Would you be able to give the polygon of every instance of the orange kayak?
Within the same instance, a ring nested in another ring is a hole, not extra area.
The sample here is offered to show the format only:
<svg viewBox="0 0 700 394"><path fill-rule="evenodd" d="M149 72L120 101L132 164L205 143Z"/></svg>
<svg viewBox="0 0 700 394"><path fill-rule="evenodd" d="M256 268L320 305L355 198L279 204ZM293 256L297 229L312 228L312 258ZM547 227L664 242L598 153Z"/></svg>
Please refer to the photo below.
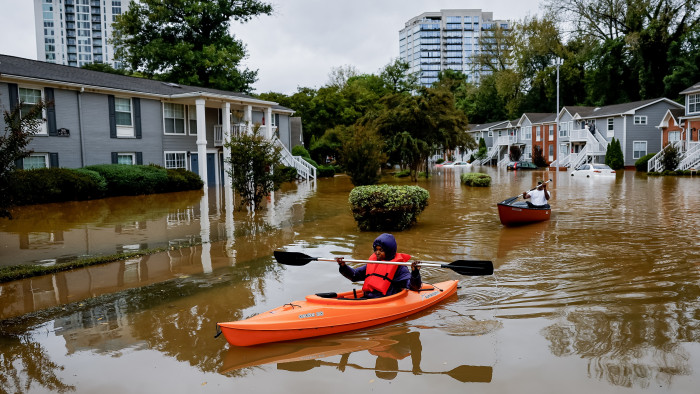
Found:
<svg viewBox="0 0 700 394"><path fill-rule="evenodd" d="M305 300L292 302L241 321L216 323L219 329L231 345L246 346L326 335L360 329L384 323L408 316L431 306L456 293L458 280L452 280L433 284L424 283L420 291L405 290L390 296L372 299L362 299L362 291L313 295L307 296Z"/></svg>

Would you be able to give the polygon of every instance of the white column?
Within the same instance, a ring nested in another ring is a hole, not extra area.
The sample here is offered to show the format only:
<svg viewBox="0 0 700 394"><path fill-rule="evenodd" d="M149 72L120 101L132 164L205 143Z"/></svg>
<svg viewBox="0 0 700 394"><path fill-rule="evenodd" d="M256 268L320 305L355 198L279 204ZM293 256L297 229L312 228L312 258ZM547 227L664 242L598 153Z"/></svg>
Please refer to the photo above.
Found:
<svg viewBox="0 0 700 394"><path fill-rule="evenodd" d="M247 105L246 108L245 112L244 121L246 124L247 130L245 131L249 133L252 129L252 105Z"/></svg>
<svg viewBox="0 0 700 394"><path fill-rule="evenodd" d="M204 193L200 201L200 233L202 245L201 246L201 258L202 268L204 273L211 273L213 270L211 256L210 230L209 207L208 188L204 188Z"/></svg>
<svg viewBox="0 0 700 394"><path fill-rule="evenodd" d="M231 168L230 163L231 154L230 147L227 146L227 144L231 139L230 137L231 133L230 110L230 103L227 102L222 105L223 115L223 136L224 142L223 151L224 165L224 187L229 189L231 182L229 172Z"/></svg>
<svg viewBox="0 0 700 394"><path fill-rule="evenodd" d="M267 107L265 116L266 122L266 137L268 140L272 140L273 136L272 129L272 111L271 107Z"/></svg>
<svg viewBox="0 0 700 394"><path fill-rule="evenodd" d="M196 145L197 143L197 148L199 168L199 175L204 183L205 191L208 186L207 181L208 177L207 172L207 165L206 148L207 144L206 135L205 108L205 99L196 99L196 101L197 131L198 129Z"/></svg>

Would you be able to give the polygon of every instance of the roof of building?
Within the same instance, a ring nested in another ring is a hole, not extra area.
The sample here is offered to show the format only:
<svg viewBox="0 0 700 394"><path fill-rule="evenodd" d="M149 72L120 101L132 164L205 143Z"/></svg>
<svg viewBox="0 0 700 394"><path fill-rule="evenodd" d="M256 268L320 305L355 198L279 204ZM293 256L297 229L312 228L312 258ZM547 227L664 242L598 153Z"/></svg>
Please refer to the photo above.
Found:
<svg viewBox="0 0 700 394"><path fill-rule="evenodd" d="M680 92L680 94L688 94L693 93L700 92L700 82L699 82Z"/></svg>
<svg viewBox="0 0 700 394"><path fill-rule="evenodd" d="M556 117L556 114L550 113L524 113L523 116L528 118L532 124L541 123L543 123L545 118L546 119L551 117L554 121Z"/></svg>
<svg viewBox="0 0 700 394"><path fill-rule="evenodd" d="M273 102L258 99L246 94L203 87L184 85L148 79L84 69L76 67L33 60L0 54L0 76L7 76L48 81L69 85L114 90L167 97L172 97L192 95L211 95L227 97L234 99L240 99L247 102L255 101L283 111L293 111Z"/></svg>
<svg viewBox="0 0 700 394"><path fill-rule="evenodd" d="M476 131L487 130L496 126L498 126L504 123L506 123L509 121L499 121L497 122L493 122L481 124L470 124L468 130L472 131Z"/></svg>

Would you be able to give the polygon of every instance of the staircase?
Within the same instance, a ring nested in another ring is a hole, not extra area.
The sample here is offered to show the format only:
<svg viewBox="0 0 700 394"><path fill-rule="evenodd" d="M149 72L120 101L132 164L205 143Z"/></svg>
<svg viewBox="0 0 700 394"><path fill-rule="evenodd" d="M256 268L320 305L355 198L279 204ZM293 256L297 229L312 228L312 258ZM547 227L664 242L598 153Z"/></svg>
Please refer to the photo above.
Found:
<svg viewBox="0 0 700 394"><path fill-rule="evenodd" d="M278 138L274 137L273 141L276 146L280 148L282 163L289 167L294 167L297 171L298 177L305 180L316 179L316 168L312 165L304 160L301 156L294 156L284 145Z"/></svg>
<svg viewBox="0 0 700 394"><path fill-rule="evenodd" d="M677 170L688 170L692 168L697 169L700 165L700 143L694 141L689 148L682 157L682 158L678 166Z"/></svg>
<svg viewBox="0 0 700 394"><path fill-rule="evenodd" d="M488 149L487 156L478 163L482 165L483 165L489 162L495 157L496 157L498 152L501 148L497 145L495 145Z"/></svg>
<svg viewBox="0 0 700 394"><path fill-rule="evenodd" d="M648 161L647 168L647 172L658 172L663 170L663 166L661 162L661 158L663 157L665 151L671 147L675 147L683 156L684 148L684 141L675 141L669 144L668 144L660 151L656 154Z"/></svg>

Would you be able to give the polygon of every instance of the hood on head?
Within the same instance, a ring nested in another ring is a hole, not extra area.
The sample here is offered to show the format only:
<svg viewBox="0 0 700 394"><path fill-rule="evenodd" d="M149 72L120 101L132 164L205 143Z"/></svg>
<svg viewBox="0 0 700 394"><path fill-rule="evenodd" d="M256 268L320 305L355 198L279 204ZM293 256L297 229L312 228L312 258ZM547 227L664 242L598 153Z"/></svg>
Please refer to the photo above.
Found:
<svg viewBox="0 0 700 394"><path fill-rule="evenodd" d="M378 245L380 245L384 251L386 256L386 260L391 260L395 257L397 249L397 244L395 239L393 235L386 233L379 235L374 241L373 244L373 249Z"/></svg>

